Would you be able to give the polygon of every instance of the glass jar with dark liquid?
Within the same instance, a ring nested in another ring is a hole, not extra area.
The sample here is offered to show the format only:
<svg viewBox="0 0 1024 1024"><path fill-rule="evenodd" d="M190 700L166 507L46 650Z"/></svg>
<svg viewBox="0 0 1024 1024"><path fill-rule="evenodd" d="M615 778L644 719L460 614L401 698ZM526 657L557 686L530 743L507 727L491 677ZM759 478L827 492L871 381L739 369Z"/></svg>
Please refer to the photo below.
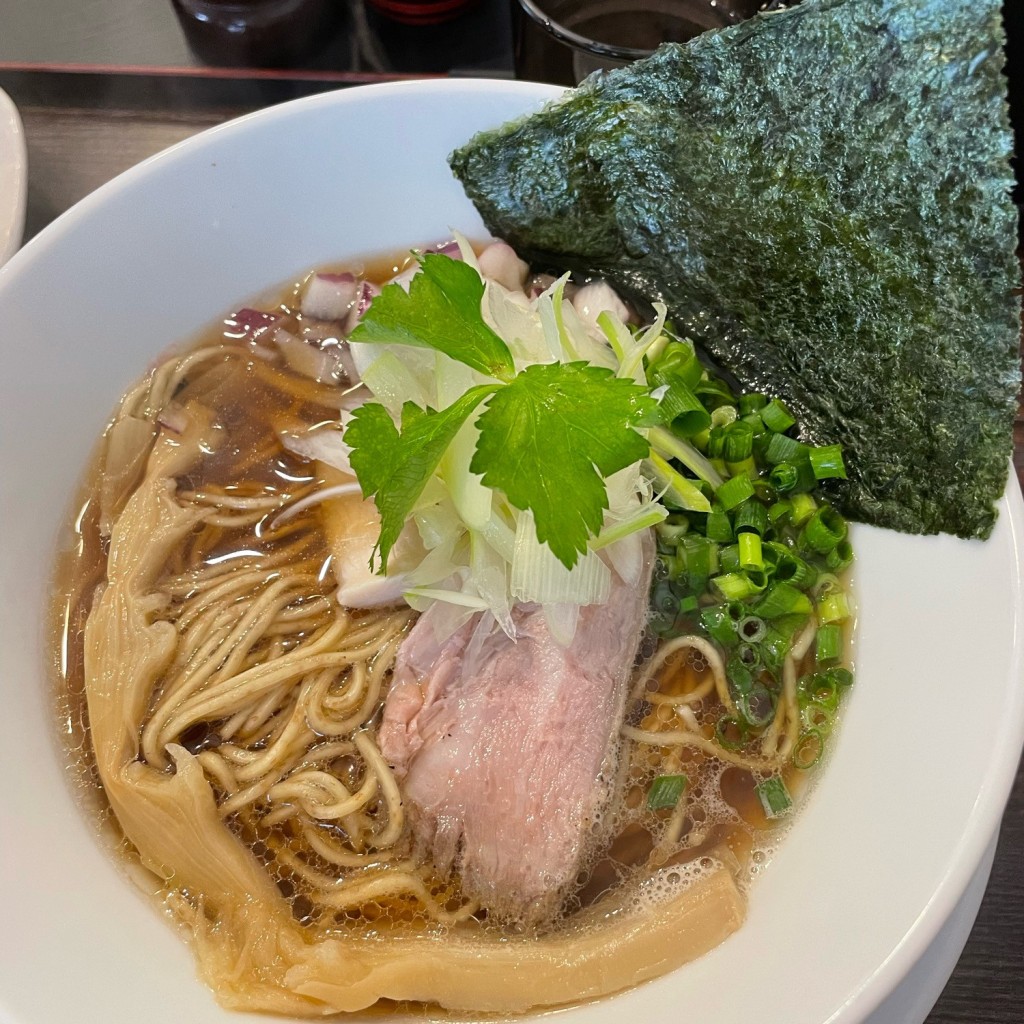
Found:
<svg viewBox="0 0 1024 1024"><path fill-rule="evenodd" d="M338 0L172 0L190 47L200 59L211 65L258 68L281 68L299 66L314 52L329 34L339 7Z"/></svg>
<svg viewBox="0 0 1024 1024"><path fill-rule="evenodd" d="M573 86L593 71L617 67L648 55L663 42L684 42L709 29L726 27L746 19L765 6L764 0L512 0L513 28L516 74L518 78Z"/></svg>

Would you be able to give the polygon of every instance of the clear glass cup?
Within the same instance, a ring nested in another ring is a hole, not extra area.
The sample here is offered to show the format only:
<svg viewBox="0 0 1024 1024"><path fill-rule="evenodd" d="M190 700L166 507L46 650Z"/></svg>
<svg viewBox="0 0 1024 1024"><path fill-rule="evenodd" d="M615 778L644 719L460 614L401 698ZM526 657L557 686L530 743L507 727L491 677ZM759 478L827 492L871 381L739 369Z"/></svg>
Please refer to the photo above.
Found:
<svg viewBox="0 0 1024 1024"><path fill-rule="evenodd" d="M743 20L764 8L779 6L778 2L766 3L762 0L512 0L513 30L516 77L573 86L595 70L619 67L650 54L664 41L683 42L709 29L725 27Z"/></svg>

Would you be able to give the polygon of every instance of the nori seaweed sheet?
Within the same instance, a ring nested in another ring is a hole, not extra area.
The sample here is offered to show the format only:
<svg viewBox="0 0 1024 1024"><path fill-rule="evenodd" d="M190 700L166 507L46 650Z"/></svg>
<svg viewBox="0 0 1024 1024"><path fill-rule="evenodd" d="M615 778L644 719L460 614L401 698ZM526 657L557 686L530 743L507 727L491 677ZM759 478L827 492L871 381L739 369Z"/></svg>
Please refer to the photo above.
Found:
<svg viewBox="0 0 1024 1024"><path fill-rule="evenodd" d="M827 482L832 502L850 518L910 532L986 537L1006 483L1019 378L1016 226L1008 158L1012 145L1003 92L1000 7L997 0L807 0L800 6L662 48L646 61L588 79L579 89L525 120L479 135L451 156L452 167L491 230L536 263L604 275L631 294L666 303L676 324L746 387L784 398L798 417L805 441L844 444L849 480Z"/></svg>

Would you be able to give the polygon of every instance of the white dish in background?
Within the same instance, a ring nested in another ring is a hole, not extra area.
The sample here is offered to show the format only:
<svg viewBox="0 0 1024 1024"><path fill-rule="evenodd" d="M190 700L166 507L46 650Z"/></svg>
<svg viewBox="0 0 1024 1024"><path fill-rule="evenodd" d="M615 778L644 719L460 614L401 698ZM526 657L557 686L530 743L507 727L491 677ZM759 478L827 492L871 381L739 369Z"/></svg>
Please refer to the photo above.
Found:
<svg viewBox="0 0 1024 1024"><path fill-rule="evenodd" d="M26 180L27 159L23 128L17 109L4 91L0 89L0 267L17 250L21 243L24 226L27 195Z"/></svg>
<svg viewBox="0 0 1024 1024"><path fill-rule="evenodd" d="M117 398L163 348L188 336L244 300L317 264L437 240L455 227L480 238L483 225L446 167L445 156L478 129L498 124L556 95L550 87L511 82L431 81L360 88L283 105L210 131L135 168L85 200L26 246L0 276L0 345L5 369L0 386L4 538L0 548L0 698L5 726L0 749L0 898L7 941L0 965L0 1020L7 1024L103 1024L144 1016L149 1024L266 1024L269 1018L225 1013L198 979L187 947L113 865L75 806L52 741L53 713L46 688L44 616L53 551L86 460ZM1024 737L1024 688L1020 688L1024 503L1012 479L992 538L985 544L944 537L920 538L857 526L858 674L828 766L780 849L753 889L747 924L700 961L627 993L560 1013L565 1024L610 1024L625 1018L657 1022L686 1019L731 1024L861 1024L896 989L960 906L1000 820Z"/></svg>

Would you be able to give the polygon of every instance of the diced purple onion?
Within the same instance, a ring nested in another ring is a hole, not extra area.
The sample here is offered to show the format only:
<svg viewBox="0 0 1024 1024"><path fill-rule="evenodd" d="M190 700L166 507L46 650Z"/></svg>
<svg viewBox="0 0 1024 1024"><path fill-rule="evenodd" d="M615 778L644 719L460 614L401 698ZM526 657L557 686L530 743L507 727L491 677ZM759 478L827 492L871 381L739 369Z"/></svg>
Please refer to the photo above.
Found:
<svg viewBox="0 0 1024 1024"><path fill-rule="evenodd" d="M224 322L228 328L225 332L229 337L254 339L274 326L284 319L284 313L280 311L269 312L247 307L243 307L233 314Z"/></svg>
<svg viewBox="0 0 1024 1024"><path fill-rule="evenodd" d="M346 333L350 333L359 322L375 297L380 294L381 289L374 283L367 281L362 281L360 287L359 294L349 316L346 326Z"/></svg>
<svg viewBox="0 0 1024 1024"><path fill-rule="evenodd" d="M300 308L302 315L322 320L341 321L347 316L350 309L357 298L359 286L354 276L350 273L338 274L327 274L317 273L311 277L302 295Z"/></svg>
<svg viewBox="0 0 1024 1024"><path fill-rule="evenodd" d="M438 246L435 251L439 254L444 255L456 260L462 260L462 254L461 249L457 241L452 240Z"/></svg>

